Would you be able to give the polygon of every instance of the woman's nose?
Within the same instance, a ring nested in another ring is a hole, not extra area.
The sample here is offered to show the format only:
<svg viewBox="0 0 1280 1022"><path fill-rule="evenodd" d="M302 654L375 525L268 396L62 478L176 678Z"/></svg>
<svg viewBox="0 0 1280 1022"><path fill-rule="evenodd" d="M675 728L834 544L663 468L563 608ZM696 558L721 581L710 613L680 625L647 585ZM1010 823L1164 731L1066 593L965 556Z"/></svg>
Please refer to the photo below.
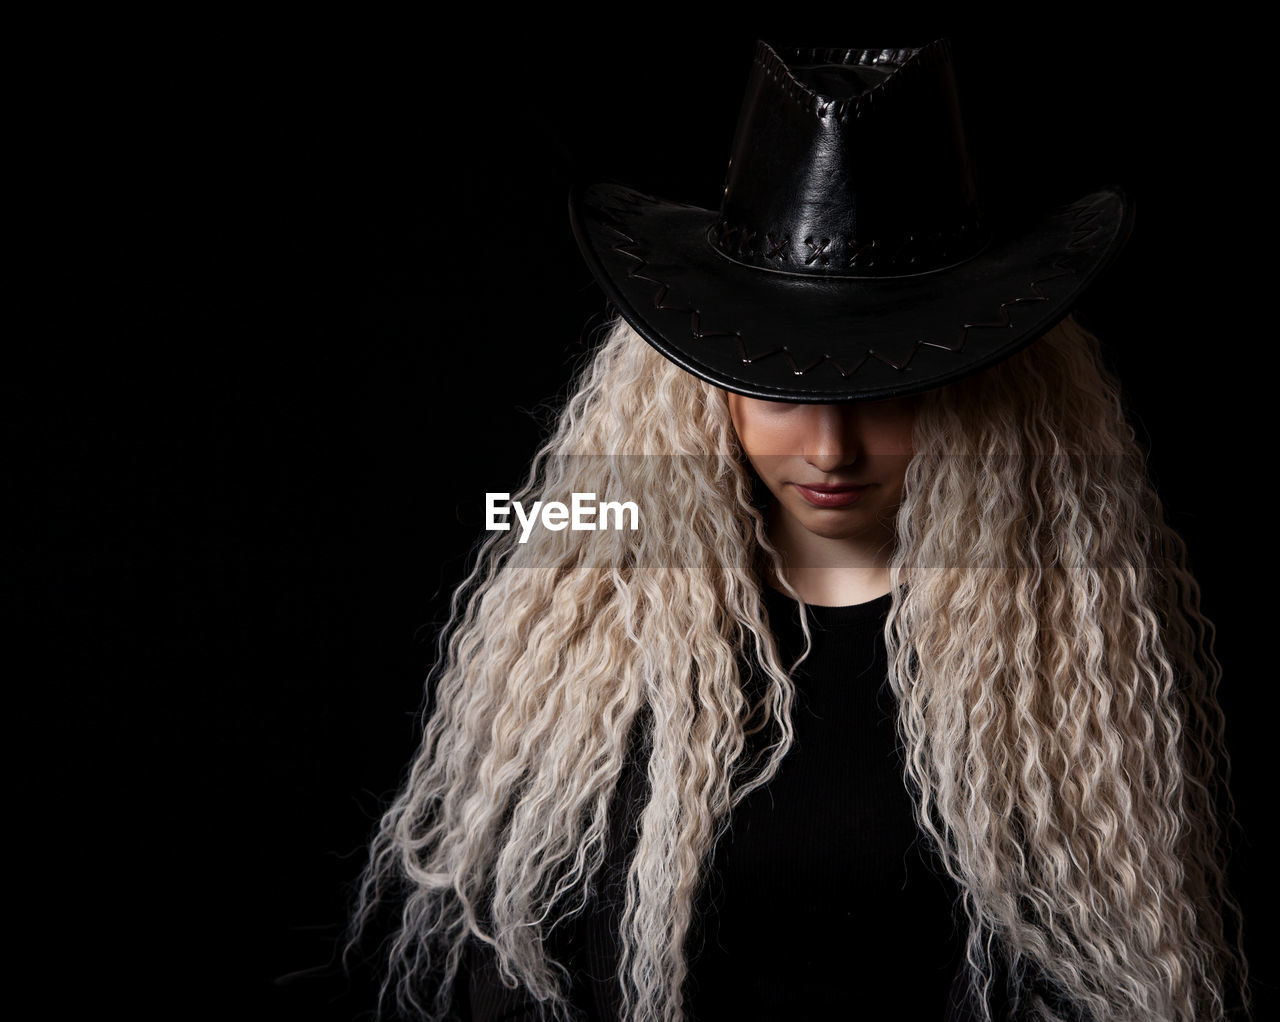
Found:
<svg viewBox="0 0 1280 1022"><path fill-rule="evenodd" d="M805 456L808 463L823 472L831 472L856 462L861 453L854 416L855 405L845 404L811 405L808 415Z"/></svg>

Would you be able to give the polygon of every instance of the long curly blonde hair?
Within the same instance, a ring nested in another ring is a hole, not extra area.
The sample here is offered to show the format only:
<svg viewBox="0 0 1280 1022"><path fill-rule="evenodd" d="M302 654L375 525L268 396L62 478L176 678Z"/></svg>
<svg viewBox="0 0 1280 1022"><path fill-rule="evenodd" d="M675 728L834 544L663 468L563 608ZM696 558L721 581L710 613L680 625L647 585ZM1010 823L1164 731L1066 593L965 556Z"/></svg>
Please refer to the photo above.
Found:
<svg viewBox="0 0 1280 1022"><path fill-rule="evenodd" d="M1010 360L921 398L890 569L894 592L884 637L917 822L964 895L970 983L986 1018L994 965L1017 981L1035 968L1053 988L1055 1005L1027 987L1023 1007L1031 1019L1216 1021L1248 997L1240 911L1226 886L1221 812L1234 816L1217 689L1220 671L1181 540L1168 526L1096 341L1069 318ZM550 1017L571 1018L568 971L547 952L550 932L583 910L601 882L611 805L636 724L643 723L650 795L640 814L621 915L619 991L627 1020L680 1021L694 901L733 806L772 776L790 748L793 689L761 604L760 569L768 564L796 600L753 494L754 477L733 429L725 393L673 365L619 319L575 380L571 396L514 500L565 500L574 492L639 503L639 530L490 532L454 598L427 686L435 695L409 779L380 822L361 884L354 933L393 888L403 898L383 989L409 1015L444 1018L468 941L489 945L503 978L526 989ZM761 685L747 690L742 653L753 653ZM747 757L747 735L768 726L762 755Z"/></svg>

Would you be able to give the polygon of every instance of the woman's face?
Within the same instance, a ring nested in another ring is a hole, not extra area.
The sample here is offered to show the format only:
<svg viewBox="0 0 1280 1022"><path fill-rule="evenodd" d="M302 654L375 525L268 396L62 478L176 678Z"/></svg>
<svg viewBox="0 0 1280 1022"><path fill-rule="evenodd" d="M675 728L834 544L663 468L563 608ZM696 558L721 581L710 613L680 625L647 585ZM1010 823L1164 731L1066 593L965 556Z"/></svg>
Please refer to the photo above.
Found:
<svg viewBox="0 0 1280 1022"><path fill-rule="evenodd" d="M745 455L775 498L789 533L797 526L815 536L833 540L881 537L891 527L902 496L906 470L913 452L912 435L918 397L834 404L792 403L758 400L729 392L728 399L732 419Z"/></svg>

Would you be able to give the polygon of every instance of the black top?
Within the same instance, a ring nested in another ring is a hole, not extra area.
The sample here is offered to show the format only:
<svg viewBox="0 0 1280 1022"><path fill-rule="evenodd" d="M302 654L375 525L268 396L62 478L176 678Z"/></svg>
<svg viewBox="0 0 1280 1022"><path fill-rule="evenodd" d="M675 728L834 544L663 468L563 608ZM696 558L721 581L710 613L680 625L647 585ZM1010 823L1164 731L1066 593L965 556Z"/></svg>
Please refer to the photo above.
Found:
<svg viewBox="0 0 1280 1022"><path fill-rule="evenodd" d="M883 630L892 596L848 607L809 607L813 649L795 672L794 743L774 778L739 804L716 851L709 881L703 885L688 946L691 973L686 989L687 1017L693 1020L863 1017L868 1009L892 1010L894 1018L927 1020L964 1019L970 1015L949 1007L963 979L963 917L958 890L926 847L912 816L911 797L903 781L903 757L895 736L895 701L888 683ZM559 944L575 977L573 1000L591 1021L610 1022L618 1018L617 942L622 886L634 841L620 822L636 813L646 794L643 764L638 756L620 781L602 896ZM475 946L463 1015L479 1021L537 1019L536 1009L497 980L489 954ZM799 604L767 585L763 596L784 669L803 649Z"/></svg>
<svg viewBox="0 0 1280 1022"><path fill-rule="evenodd" d="M883 629L892 597L888 595L853 607L809 607L812 651L794 672L793 745L770 784L751 793L733 814L731 828L717 848L714 870L701 898L699 920L705 920L705 944L691 965L690 997L694 1018L744 1018L845 1018L867 991L891 991L897 1018L943 1020L951 983L963 953L963 935L952 919L952 905L960 895L939 865L935 873L915 822L895 736L895 700L888 684ZM767 585L764 597L785 669L803 650L799 603Z"/></svg>

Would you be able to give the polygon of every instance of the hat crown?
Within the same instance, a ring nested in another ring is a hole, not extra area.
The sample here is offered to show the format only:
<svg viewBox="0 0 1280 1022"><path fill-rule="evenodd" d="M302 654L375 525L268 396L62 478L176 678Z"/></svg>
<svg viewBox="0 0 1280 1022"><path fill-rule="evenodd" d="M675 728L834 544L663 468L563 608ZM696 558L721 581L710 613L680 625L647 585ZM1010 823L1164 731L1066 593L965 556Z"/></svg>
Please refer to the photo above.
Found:
<svg viewBox="0 0 1280 1022"><path fill-rule="evenodd" d="M982 245L982 217L960 116L949 44L941 38L923 47L869 50L777 48L759 41L740 113L719 218L707 238L721 255L753 267L808 276L895 276L927 272L963 261Z"/></svg>

